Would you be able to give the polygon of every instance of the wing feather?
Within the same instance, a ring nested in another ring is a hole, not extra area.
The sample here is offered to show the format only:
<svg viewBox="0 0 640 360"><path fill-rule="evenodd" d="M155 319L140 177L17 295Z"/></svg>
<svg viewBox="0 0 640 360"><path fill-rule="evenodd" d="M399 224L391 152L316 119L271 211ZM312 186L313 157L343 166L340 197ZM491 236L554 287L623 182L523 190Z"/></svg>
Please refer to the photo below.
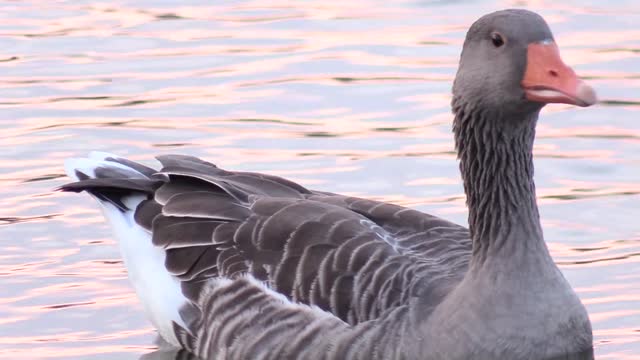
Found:
<svg viewBox="0 0 640 360"><path fill-rule="evenodd" d="M170 198L162 208L162 212L164 216L185 217L194 217L207 218L222 221L243 221L252 214L248 207L233 201L227 196L217 193L205 191L192 191L189 192L177 194Z"/></svg>
<svg viewBox="0 0 640 360"><path fill-rule="evenodd" d="M186 247L212 245L212 234L215 228L222 223L217 220L211 220L207 218L187 217L176 217L161 215L157 215L152 222L152 241L154 245L167 249Z"/></svg>

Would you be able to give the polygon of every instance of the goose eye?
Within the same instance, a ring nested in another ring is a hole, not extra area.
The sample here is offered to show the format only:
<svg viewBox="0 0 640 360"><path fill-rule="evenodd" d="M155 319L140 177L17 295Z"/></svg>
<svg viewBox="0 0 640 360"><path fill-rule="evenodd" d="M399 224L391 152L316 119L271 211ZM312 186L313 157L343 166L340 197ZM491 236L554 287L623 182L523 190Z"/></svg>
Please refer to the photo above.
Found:
<svg viewBox="0 0 640 360"><path fill-rule="evenodd" d="M497 47L501 47L503 44L504 46L505 41L502 35L496 32L493 32L491 35L491 39L494 46Z"/></svg>

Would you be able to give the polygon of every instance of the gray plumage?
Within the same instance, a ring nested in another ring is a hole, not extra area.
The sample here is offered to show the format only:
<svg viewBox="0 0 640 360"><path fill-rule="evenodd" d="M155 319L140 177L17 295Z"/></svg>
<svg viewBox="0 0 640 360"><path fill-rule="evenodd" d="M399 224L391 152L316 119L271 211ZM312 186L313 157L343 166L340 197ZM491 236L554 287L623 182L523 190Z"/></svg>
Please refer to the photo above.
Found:
<svg viewBox="0 0 640 360"><path fill-rule="evenodd" d="M264 174L227 171L200 159L179 155L158 156L162 166L158 171L119 157L106 158L107 165L97 168L93 177L80 173L78 182L61 187L66 191L86 191L124 211L134 211L135 222L151 234L152 244L165 251L165 268L178 282L188 301L179 311L183 323L172 325L179 344L202 359L591 359L591 327L584 307L553 262L544 243L536 206L531 153L538 113L543 104L526 100L519 85L526 63L526 44L553 38L541 17L522 10L499 12L482 17L469 31L453 93L454 131L470 214L470 230L431 215L387 203L310 190L285 179ZM509 38L509 48L496 55L487 36L496 28ZM467 65L471 60L490 53L499 65ZM126 197L142 193L147 199L129 210ZM487 96L486 87L499 89L500 99ZM502 67L491 74L492 66Z"/></svg>

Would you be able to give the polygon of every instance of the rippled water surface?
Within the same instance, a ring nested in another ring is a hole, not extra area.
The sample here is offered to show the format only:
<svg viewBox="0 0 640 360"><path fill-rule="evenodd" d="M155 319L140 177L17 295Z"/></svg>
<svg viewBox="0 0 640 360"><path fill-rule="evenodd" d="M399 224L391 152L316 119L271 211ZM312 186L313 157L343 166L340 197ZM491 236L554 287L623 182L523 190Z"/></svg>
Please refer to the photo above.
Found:
<svg viewBox="0 0 640 360"><path fill-rule="evenodd" d="M504 7L527 7L543 14L553 29L566 61L597 88L602 104L585 110L559 104L545 108L536 145L536 179L545 235L553 256L588 308L594 328L596 354L599 359L640 359L640 5L635 1L373 1L177 1L90 1L1 1L0 8L0 359L135 359L154 350L155 333L129 285L116 245L93 200L87 196L51 192L64 182L62 159L97 150L113 152L151 164L155 154L180 152L203 157L228 168L268 172L288 177L310 187L392 201L465 223L466 211L450 132L449 91L466 27L481 14Z"/></svg>

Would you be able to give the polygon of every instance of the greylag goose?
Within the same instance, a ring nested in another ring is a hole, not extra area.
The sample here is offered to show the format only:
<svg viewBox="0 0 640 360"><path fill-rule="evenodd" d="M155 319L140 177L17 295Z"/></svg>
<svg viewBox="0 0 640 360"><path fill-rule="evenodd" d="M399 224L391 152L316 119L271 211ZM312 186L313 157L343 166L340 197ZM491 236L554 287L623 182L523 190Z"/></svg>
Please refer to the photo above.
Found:
<svg viewBox="0 0 640 360"><path fill-rule="evenodd" d="M166 341L206 359L513 359L564 358L575 353L592 353L592 328L585 308L552 259L543 238L535 196L532 149L539 112L547 102L589 106L596 102L595 92L562 61L550 29L542 17L526 10L503 10L483 16L467 32L453 89L453 130L469 212L469 229L431 215L388 203L312 190L282 178L258 173L228 171L195 157L176 155L158 156L159 170L111 154L95 152L83 159L70 159L64 164L67 173L78 181L62 186L61 191L87 192L97 199L117 238L131 282L152 323Z"/></svg>

